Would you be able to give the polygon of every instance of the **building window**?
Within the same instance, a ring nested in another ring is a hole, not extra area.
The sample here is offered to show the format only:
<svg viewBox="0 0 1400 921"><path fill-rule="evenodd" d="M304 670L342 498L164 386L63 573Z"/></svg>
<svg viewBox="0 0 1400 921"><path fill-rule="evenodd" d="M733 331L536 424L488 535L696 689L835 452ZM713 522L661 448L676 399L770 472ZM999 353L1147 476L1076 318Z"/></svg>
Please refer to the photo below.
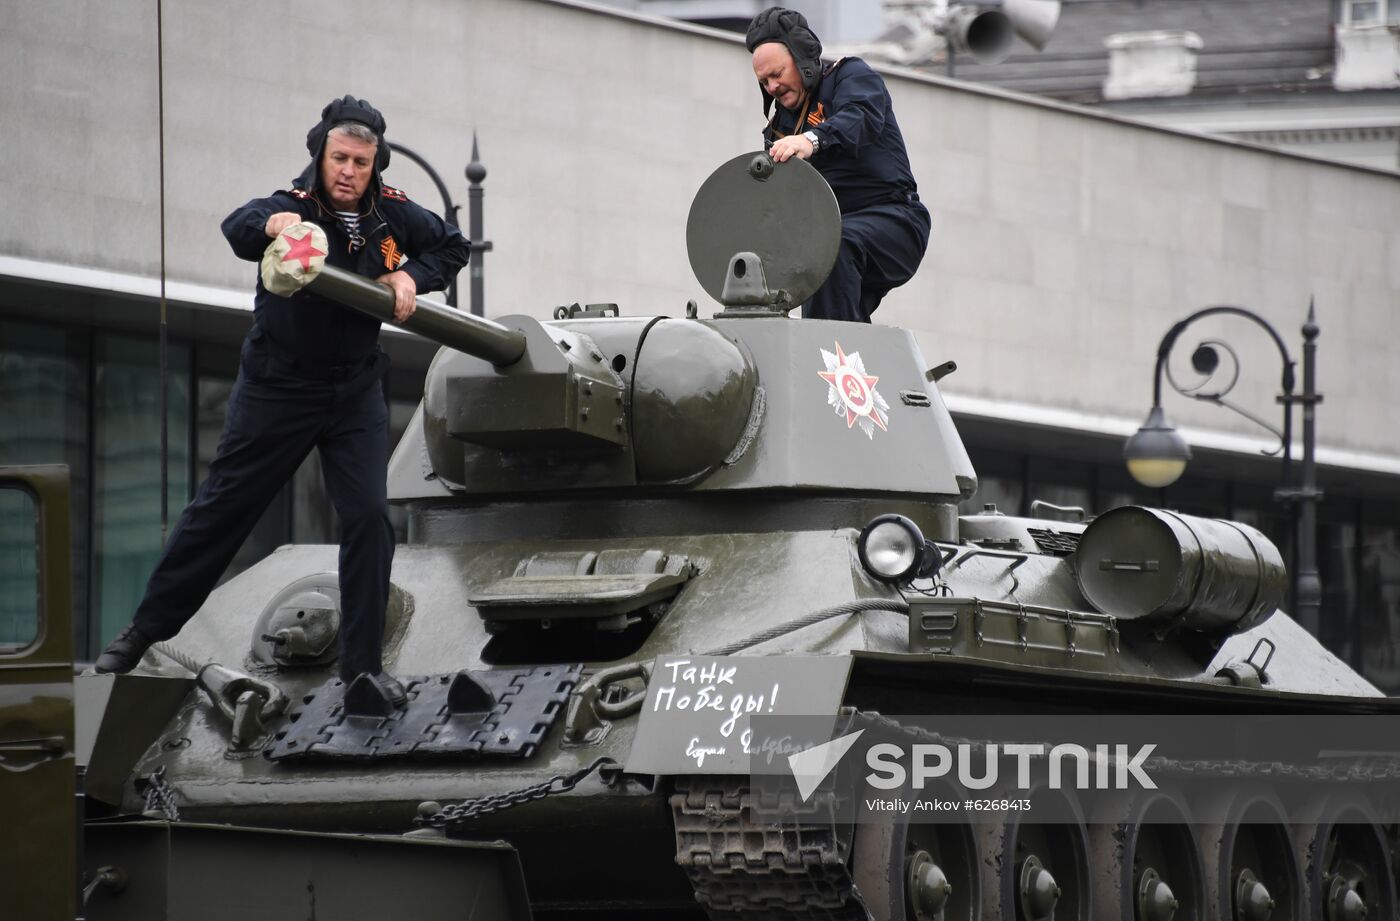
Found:
<svg viewBox="0 0 1400 921"><path fill-rule="evenodd" d="M75 654L89 658L130 621L161 550L159 350L154 338L0 318L0 465L67 464L71 483ZM238 363L237 349L208 344L170 343L167 356L168 526L172 529L214 457ZM323 482L318 455L313 452L271 503L223 576L225 580L254 565L286 542L336 544L339 526ZM0 526L0 643L12 643L32 628L34 614L8 582L23 560L20 547L33 554L33 522L19 524L7 505ZM390 444L396 443L413 414L422 385L423 370L394 370L391 377ZM393 507L389 513L401 540L405 529L404 512Z"/></svg>
<svg viewBox="0 0 1400 921"><path fill-rule="evenodd" d="M37 638L39 604L36 523L36 508L31 496L17 488L0 489L0 653L29 645Z"/></svg>
<svg viewBox="0 0 1400 921"><path fill-rule="evenodd" d="M1359 596L1361 617L1361 632L1364 637L1361 659L1362 674L1387 693L1400 693L1400 528L1393 524L1378 524L1362 528Z"/></svg>
<svg viewBox="0 0 1400 921"><path fill-rule="evenodd" d="M1093 471L1091 465L1079 462L1031 455L1027 468L1027 481L1025 497L1027 515L1031 513L1031 507L1037 500L1060 508L1081 509L1086 517L1095 514L1093 506ZM1055 512L1047 510L1047 517L1056 518Z"/></svg>
<svg viewBox="0 0 1400 921"><path fill-rule="evenodd" d="M163 545L160 509L160 381L158 344L150 340L102 334L97 338L93 402L93 568L96 623L95 648L105 644L130 621ZM173 527L190 494L189 432L190 424L189 347L169 344L166 401L168 452L167 504L169 527Z"/></svg>
<svg viewBox="0 0 1400 921"><path fill-rule="evenodd" d="M1342 26L1347 27L1361 27L1379 25L1385 22L1387 17L1386 0L1343 0L1343 17Z"/></svg>

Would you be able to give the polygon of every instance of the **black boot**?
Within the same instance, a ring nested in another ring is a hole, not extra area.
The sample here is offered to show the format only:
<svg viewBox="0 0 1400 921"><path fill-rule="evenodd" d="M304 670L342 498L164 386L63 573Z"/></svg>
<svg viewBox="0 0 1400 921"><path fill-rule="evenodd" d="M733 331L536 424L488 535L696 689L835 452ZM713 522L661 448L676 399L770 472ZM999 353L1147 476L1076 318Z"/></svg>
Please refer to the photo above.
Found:
<svg viewBox="0 0 1400 921"><path fill-rule="evenodd" d="M370 676L373 681L383 692L385 697L396 707L402 706L407 701L407 695L403 684L385 670Z"/></svg>
<svg viewBox="0 0 1400 921"><path fill-rule="evenodd" d="M155 640L147 637L137 629L134 623L127 626L101 653L94 664L95 671L99 673L127 673L135 667Z"/></svg>
<svg viewBox="0 0 1400 921"><path fill-rule="evenodd" d="M386 671L375 673L361 673L350 680L342 679L346 682L345 701L346 712L352 715L387 715L394 709L403 707L407 700L406 690L400 682Z"/></svg>

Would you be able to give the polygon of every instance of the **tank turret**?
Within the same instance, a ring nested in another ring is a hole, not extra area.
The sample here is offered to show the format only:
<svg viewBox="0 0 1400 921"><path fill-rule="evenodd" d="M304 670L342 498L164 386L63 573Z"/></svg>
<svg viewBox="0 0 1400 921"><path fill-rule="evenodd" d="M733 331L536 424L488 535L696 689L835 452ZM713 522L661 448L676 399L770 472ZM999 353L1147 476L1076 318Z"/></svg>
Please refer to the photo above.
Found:
<svg viewBox="0 0 1400 921"><path fill-rule="evenodd" d="M532 373L444 350L428 372L420 425L411 426L391 465L390 498L414 506L421 500L500 494L580 493L597 490L654 490L674 494L836 495L902 493L937 499L945 509L942 523L926 522L936 534L954 537L953 503L976 487L973 471L911 334L890 328L794 323L785 314L818 287L835 258L840 217L831 191L809 165L795 161L777 169L765 155L745 155L725 165L697 196L688 234L693 260L706 291L729 300L716 318L597 316L565 311L543 327L524 317L505 317L499 322L532 335L528 358L573 369L579 382L573 390L546 399ZM567 442L557 434L570 425L595 425L604 433L586 443ZM727 254L706 226L738 228ZM812 227L817 247L790 231L795 226ZM742 212L717 224L717 211L728 205ZM869 475L852 479L850 470L864 467Z"/></svg>
<svg viewBox="0 0 1400 921"><path fill-rule="evenodd" d="M745 493L779 497L906 495L932 504L918 518L934 537L956 540L956 502L975 491L975 474L934 381L936 376L907 331L878 326L792 322L787 313L815 292L829 271L839 246L840 217L835 198L818 173L802 160L779 164L760 152L736 157L714 173L697 194L686 231L693 269L705 290L725 306L714 318L619 317L615 308L559 310L553 323L509 315L494 322L456 313L424 299L404 327L445 345L428 370L423 402L390 462L390 498L415 510L430 506L438 523L446 513L441 500L487 495L654 489L674 493ZM302 286L388 322L393 302L387 288L314 261L285 258L307 231L295 224L264 260L264 284L293 288Z"/></svg>

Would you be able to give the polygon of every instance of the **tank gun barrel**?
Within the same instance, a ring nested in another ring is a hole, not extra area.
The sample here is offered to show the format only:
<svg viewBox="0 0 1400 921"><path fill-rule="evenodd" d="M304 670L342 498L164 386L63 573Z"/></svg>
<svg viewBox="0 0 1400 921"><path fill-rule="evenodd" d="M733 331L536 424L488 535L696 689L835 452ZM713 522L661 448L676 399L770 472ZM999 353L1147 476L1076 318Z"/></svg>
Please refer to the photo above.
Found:
<svg viewBox="0 0 1400 921"><path fill-rule="evenodd" d="M393 323L395 296L389 287L359 275L325 264L325 254L328 249L324 233L315 223L303 222L286 227L267 247L261 263L262 282L268 290L284 297L306 287L337 303L388 323ZM419 297L412 317L396 325L450 348L485 360L499 368L517 363L526 351L526 335L521 331L428 301Z"/></svg>
<svg viewBox="0 0 1400 921"><path fill-rule="evenodd" d="M419 297L415 311L407 320L396 325L443 345L485 359L498 367L516 363L526 351L525 333L505 327L493 321L467 314ZM387 286L350 272L326 264L308 285L309 289L331 300L386 322L393 323L394 293Z"/></svg>

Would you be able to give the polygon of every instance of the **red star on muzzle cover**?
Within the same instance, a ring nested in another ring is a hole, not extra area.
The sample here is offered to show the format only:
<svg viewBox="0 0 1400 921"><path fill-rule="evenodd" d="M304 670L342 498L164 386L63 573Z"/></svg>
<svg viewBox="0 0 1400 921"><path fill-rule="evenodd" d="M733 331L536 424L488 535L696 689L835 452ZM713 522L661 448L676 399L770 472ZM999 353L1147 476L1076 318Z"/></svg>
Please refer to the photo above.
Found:
<svg viewBox="0 0 1400 921"><path fill-rule="evenodd" d="M316 249L313 243L313 233L309 230L300 240L287 233L286 238L289 243L288 252L282 258L281 262L299 260L304 271L309 269L311 260L315 257L327 255L326 253Z"/></svg>

